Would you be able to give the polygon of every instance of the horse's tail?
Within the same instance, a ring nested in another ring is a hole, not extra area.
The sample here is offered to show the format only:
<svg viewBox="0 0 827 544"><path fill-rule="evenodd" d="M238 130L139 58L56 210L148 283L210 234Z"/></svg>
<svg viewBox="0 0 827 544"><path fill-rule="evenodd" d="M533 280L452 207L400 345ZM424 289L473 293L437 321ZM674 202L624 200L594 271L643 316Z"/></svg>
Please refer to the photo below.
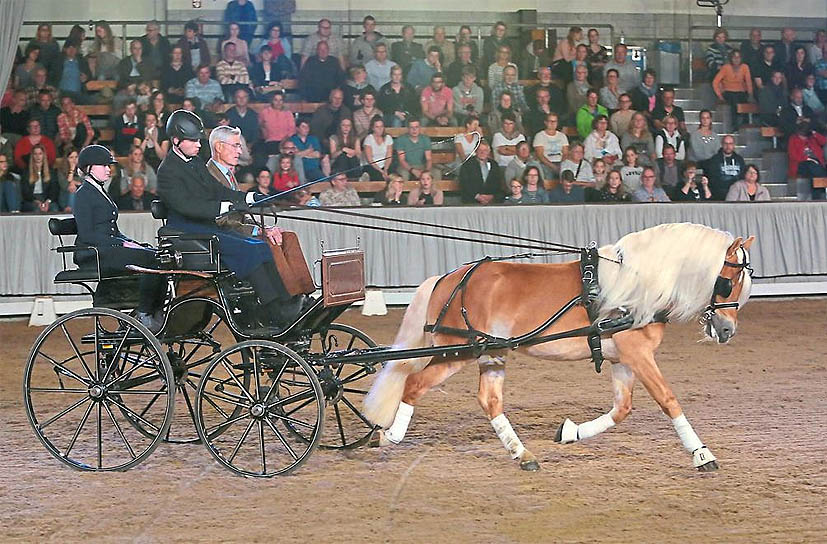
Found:
<svg viewBox="0 0 827 544"><path fill-rule="evenodd" d="M404 392L405 383L408 376L425 368L430 361L431 357L391 361L384 366L377 376L364 400L363 412L370 421L384 428L388 428L392 423ZM426 280L417 289L411 303L407 308L393 346L394 349L403 349L424 347L426 342L424 327L426 323L429 301L438 277L434 276Z"/></svg>

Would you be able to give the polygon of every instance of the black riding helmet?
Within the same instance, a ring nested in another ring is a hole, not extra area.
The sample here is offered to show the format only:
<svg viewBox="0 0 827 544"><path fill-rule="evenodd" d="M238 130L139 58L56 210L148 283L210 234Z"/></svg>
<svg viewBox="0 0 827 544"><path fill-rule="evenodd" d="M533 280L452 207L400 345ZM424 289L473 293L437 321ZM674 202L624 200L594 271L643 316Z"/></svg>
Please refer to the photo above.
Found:
<svg viewBox="0 0 827 544"><path fill-rule="evenodd" d="M113 155L106 147L96 144L87 146L80 151L78 158L77 168L84 173L88 172L89 167L96 165L107 165L116 164L117 162Z"/></svg>
<svg viewBox="0 0 827 544"><path fill-rule="evenodd" d="M172 113L169 117L166 124L166 133L170 139L177 137L177 138L187 140L199 140L205 137L203 122L195 113L186 110L180 109Z"/></svg>

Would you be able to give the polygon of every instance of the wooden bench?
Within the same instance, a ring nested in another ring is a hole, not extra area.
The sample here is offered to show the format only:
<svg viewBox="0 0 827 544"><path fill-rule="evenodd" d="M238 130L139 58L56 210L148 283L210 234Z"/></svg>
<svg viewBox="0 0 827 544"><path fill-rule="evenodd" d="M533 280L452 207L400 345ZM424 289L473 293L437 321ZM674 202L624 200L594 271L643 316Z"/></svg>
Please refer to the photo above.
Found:
<svg viewBox="0 0 827 544"><path fill-rule="evenodd" d="M813 188L827 188L827 177L815 177L817 178L813 178L812 182Z"/></svg>
<svg viewBox="0 0 827 544"><path fill-rule="evenodd" d="M358 182L350 182L350 186L354 188L359 193L375 193L384 190L386 186L385 181L360 181ZM459 182L456 180L441 180L435 183L435 186L442 191L451 193L459 191ZM403 190L408 192L418 187L419 183L416 181L409 181L404 183Z"/></svg>
<svg viewBox="0 0 827 544"><path fill-rule="evenodd" d="M759 113L758 105L755 103L739 103L737 106L737 114L748 114L749 123L752 124L753 122L753 115Z"/></svg>
<svg viewBox="0 0 827 544"><path fill-rule="evenodd" d="M421 134L425 135L431 138L448 138L463 134L465 130L464 127L452 126L447 127L435 126L421 127ZM397 138L402 135L407 133L407 127L388 127L385 132L394 138Z"/></svg>
<svg viewBox="0 0 827 544"><path fill-rule="evenodd" d="M574 137L580 139L580 136L578 131L576 127L567 126L562 129L563 133L568 137Z"/></svg>
<svg viewBox="0 0 827 544"><path fill-rule="evenodd" d="M113 90L117 88L118 82L113 80L91 80L86 83L86 87L87 91L94 92L100 91L104 89L113 89Z"/></svg>
<svg viewBox="0 0 827 544"><path fill-rule="evenodd" d="M294 114L312 114L325 103L297 102L284 102L284 109ZM263 103L250 103L247 107L259 113L270 105L269 104ZM224 104L220 109L220 111L225 112L233 107L233 104Z"/></svg>
<svg viewBox="0 0 827 544"><path fill-rule="evenodd" d="M767 138L772 138L773 148L777 148L778 138L782 137L783 133L776 127L761 127L760 132L762 137Z"/></svg>

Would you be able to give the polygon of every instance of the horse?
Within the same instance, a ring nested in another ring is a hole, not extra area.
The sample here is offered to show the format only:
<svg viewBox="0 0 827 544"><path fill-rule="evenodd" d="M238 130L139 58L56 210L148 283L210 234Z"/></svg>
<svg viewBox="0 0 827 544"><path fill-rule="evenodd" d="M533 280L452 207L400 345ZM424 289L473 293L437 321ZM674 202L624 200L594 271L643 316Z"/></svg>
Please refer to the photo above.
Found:
<svg viewBox="0 0 827 544"><path fill-rule="evenodd" d="M558 428L554 441L568 444L592 438L620 423L631 413L633 389L639 380L669 419L697 471L718 470L717 459L696 434L656 362L655 353L663 337L666 323L687 321L700 315L706 338L725 344L737 333L737 311L747 302L751 288L751 270L748 251L755 237L744 239L700 224L682 223L660 225L623 236L617 243L597 248L600 259L598 278L599 290L592 320L583 305L575 306L539 334L573 330L621 313L634 321L628 329L601 336L599 343L606 360L611 362L613 405L610 411L580 425L566 418ZM548 317L584 290L580 261L548 264L493 261L483 263L465 280L470 265L465 265L441 277L430 277L417 288L400 326L393 347L401 349L448 345L470 342L455 332L467 328L500 338L513 338L542 327ZM475 359L474 355L449 358L422 357L388 362L378 374L363 402L363 413L379 428L371 442L383 446L398 444L404 437L417 402L431 389L440 384ZM503 411L503 390L508 349L488 351L477 357L480 373L477 400L507 452L523 470L539 470L539 462L520 440ZM584 360L592 356L588 340L581 335L517 348L521 352L543 359L558 361ZM433 324L442 313L442 327L426 333L426 324ZM465 284L462 297L450 295L463 280Z"/></svg>

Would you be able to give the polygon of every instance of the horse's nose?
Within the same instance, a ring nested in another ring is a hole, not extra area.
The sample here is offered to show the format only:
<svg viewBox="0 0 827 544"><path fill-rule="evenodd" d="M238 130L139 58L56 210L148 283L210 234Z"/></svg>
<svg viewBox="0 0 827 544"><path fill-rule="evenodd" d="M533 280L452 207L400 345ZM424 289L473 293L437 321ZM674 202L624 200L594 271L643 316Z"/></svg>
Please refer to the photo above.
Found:
<svg viewBox="0 0 827 544"><path fill-rule="evenodd" d="M719 338L719 343L726 343L732 336L734 331L733 327L727 325L723 325L718 332Z"/></svg>

